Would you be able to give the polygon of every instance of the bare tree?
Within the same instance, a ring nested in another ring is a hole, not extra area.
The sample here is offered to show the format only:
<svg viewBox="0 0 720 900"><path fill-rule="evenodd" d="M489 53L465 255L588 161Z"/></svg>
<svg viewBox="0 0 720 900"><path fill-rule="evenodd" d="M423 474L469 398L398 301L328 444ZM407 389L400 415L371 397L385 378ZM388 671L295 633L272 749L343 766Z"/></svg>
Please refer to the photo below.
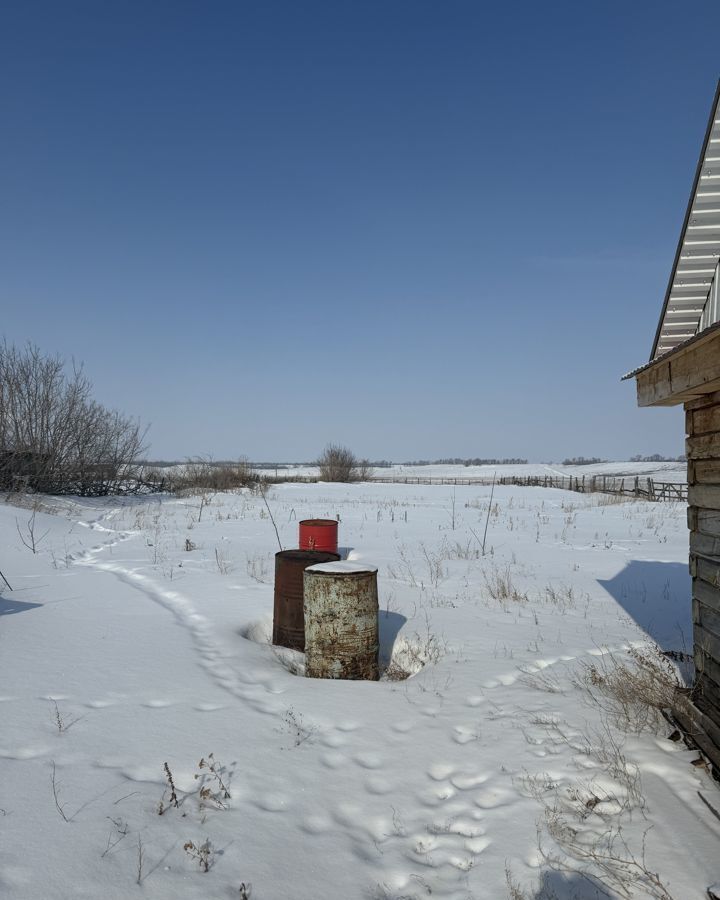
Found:
<svg viewBox="0 0 720 900"><path fill-rule="evenodd" d="M74 365L68 370L60 356L47 356L33 343L19 349L5 341L0 346L0 489L29 489L45 492L101 495L116 492L136 473L138 461L144 450L145 431L138 422L103 406L92 399L92 385L80 367Z"/></svg>
<svg viewBox="0 0 720 900"><path fill-rule="evenodd" d="M351 482L372 480L372 469L367 459L359 460L352 451L346 447L335 444L328 444L317 461L320 472L320 480L332 482Z"/></svg>

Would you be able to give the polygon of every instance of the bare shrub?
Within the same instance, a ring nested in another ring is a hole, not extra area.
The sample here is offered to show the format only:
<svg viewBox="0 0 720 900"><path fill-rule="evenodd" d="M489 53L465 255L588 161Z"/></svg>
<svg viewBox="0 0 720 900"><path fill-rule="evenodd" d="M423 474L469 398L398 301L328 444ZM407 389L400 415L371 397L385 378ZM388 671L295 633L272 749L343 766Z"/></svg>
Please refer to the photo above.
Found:
<svg viewBox="0 0 720 900"><path fill-rule="evenodd" d="M507 893L509 900L536 900L537 896L534 891L532 896L524 890L514 876L510 865L506 861L505 870Z"/></svg>
<svg viewBox="0 0 720 900"><path fill-rule="evenodd" d="M641 847L635 852L626 838L621 825L615 822L609 823L599 832L581 826L558 805L546 808L545 822L548 833L565 854L565 858L544 847L539 837L540 852L545 862L556 871L577 873L586 877L596 879L620 896L629 900L637 895L637 890L642 890L645 895L660 900L675 900L657 872L651 870L646 858L646 840L649 829L644 833Z"/></svg>
<svg viewBox="0 0 720 900"><path fill-rule="evenodd" d="M404 637L397 640L393 649L391 658L388 662L382 674L382 680L391 681L402 681L418 673L424 666L437 664L447 652L447 643L443 636L438 637L433 631L430 621L426 612L425 623L425 631L421 633L417 631L409 638Z"/></svg>
<svg viewBox="0 0 720 900"><path fill-rule="evenodd" d="M544 598L546 602L558 608L561 613L565 613L576 605L577 598L573 587L568 585L560 585L558 588L549 583L545 589L545 594Z"/></svg>
<svg viewBox="0 0 720 900"><path fill-rule="evenodd" d="M316 725L305 723L304 719L302 714L295 711L293 707L289 707L285 712L283 719L283 727L291 736L294 747L298 747L304 743L312 740L318 729Z"/></svg>
<svg viewBox="0 0 720 900"><path fill-rule="evenodd" d="M367 459L358 459L353 452L346 447L335 444L328 444L325 448L317 461L317 465L319 469L319 480L329 482L353 482L368 481L372 479L372 469Z"/></svg>
<svg viewBox="0 0 720 900"><path fill-rule="evenodd" d="M167 762L163 765L167 785L159 802L157 809L158 815L162 815L168 808L172 807L179 808L180 805L171 771ZM165 807L165 797L168 790L170 794L169 802Z"/></svg>
<svg viewBox="0 0 720 900"><path fill-rule="evenodd" d="M267 557L261 554L254 554L251 556L246 553L246 570L248 575L254 580L259 583L269 583L270 579L270 572Z"/></svg>
<svg viewBox="0 0 720 900"><path fill-rule="evenodd" d="M544 670L536 670L528 668L523 668L521 665L520 670L524 673L519 680L526 686L535 690L551 693L564 693L563 685L558 677Z"/></svg>
<svg viewBox="0 0 720 900"><path fill-rule="evenodd" d="M105 858L128 834L130 830L127 822L119 817L115 818L108 816L106 817L110 820L114 827L114 832L112 829L108 836L105 850L101 853L101 858Z"/></svg>
<svg viewBox="0 0 720 900"><path fill-rule="evenodd" d="M590 757L597 772L591 779L578 779L565 784L547 773L526 774L517 781L524 794L538 800L544 814L538 825L538 846L541 857L551 870L578 876L601 888L608 896L631 898L640 894L661 900L672 900L672 895L658 873L651 869L646 858L647 828L640 839L625 837L624 825L632 821L636 811L645 816L646 803L643 794L639 768L627 759L624 750L624 740L601 711L599 728L586 734L569 731L554 717L543 724L572 749ZM549 846L545 840L547 834L555 846Z"/></svg>
<svg viewBox="0 0 720 900"><path fill-rule="evenodd" d="M213 863L214 852L210 840L207 839L202 843L197 844L192 841L187 841L184 845L185 852L193 859L197 862L203 872L208 873Z"/></svg>
<svg viewBox="0 0 720 900"><path fill-rule="evenodd" d="M227 776L224 767L214 758L214 754L210 753L207 759L202 757L197 767L202 771L194 775L195 780L200 780L199 796L201 808L207 802L212 803L218 809L227 809L225 801L231 798L228 786L224 780Z"/></svg>
<svg viewBox="0 0 720 900"><path fill-rule="evenodd" d="M220 574L225 575L229 574L232 569L232 565L225 554L224 550L216 547L214 553L217 567Z"/></svg>
<svg viewBox="0 0 720 900"><path fill-rule="evenodd" d="M37 509L33 508L31 515L26 524L24 533L21 528L16 517L16 528L21 541L25 547L31 550L33 554L37 553L39 544L48 535L50 528L46 529L42 535L36 535L36 521L35 523Z"/></svg>
<svg viewBox="0 0 720 900"><path fill-rule="evenodd" d="M262 483L262 477L253 470L247 460L242 458L235 462L216 462L210 457L199 456L187 460L185 464L172 473L167 480L168 488L174 492L190 494L229 491L244 487L258 489Z"/></svg>
<svg viewBox="0 0 720 900"><path fill-rule="evenodd" d="M55 713L54 720L58 733L63 733L69 730L78 720L77 718L69 719L60 711L57 701L53 700Z"/></svg>

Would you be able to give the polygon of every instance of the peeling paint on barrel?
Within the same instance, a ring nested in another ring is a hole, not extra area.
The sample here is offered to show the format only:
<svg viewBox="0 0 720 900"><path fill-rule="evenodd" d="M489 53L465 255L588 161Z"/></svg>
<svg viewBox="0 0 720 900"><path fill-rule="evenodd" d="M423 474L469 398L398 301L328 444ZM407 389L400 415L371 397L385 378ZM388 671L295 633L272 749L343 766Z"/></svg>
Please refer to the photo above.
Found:
<svg viewBox="0 0 720 900"><path fill-rule="evenodd" d="M378 663L378 612L377 571L375 567L340 562L323 564L310 567L304 571L304 592L306 676L317 678L361 680L377 680L379 676Z"/></svg>
<svg viewBox="0 0 720 900"><path fill-rule="evenodd" d="M303 604L303 571L309 566L320 563L340 560L339 554L327 552L306 550L285 550L275 554L274 610L272 644L302 651L305 647L305 634Z"/></svg>

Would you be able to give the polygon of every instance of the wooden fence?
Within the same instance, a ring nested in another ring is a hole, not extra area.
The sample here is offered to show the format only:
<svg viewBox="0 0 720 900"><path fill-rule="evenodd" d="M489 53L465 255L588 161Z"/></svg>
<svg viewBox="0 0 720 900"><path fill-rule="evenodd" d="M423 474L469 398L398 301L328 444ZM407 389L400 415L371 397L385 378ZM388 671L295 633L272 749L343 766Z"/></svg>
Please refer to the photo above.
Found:
<svg viewBox="0 0 720 900"><path fill-rule="evenodd" d="M615 477L601 475L583 476L568 476L541 475L537 476L503 476L495 479L495 484L536 487L554 488L581 493L602 493L635 497L651 501L688 502L688 484L683 482L660 482L648 477L644 478L637 476ZM377 476L372 478L372 483L419 485L466 485L489 486L494 482L491 477L464 478L404 476ZM289 482L314 483L320 480L315 476L280 476L269 479L276 483Z"/></svg>

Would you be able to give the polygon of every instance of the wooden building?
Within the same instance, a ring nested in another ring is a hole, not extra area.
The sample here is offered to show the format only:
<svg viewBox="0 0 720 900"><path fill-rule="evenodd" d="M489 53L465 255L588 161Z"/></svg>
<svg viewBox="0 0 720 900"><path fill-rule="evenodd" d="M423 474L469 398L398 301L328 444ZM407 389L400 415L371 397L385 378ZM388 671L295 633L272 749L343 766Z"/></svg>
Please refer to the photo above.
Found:
<svg viewBox="0 0 720 900"><path fill-rule="evenodd" d="M684 405L685 411L688 476L688 524L690 531L690 568L692 579L693 649L696 675L691 704L684 708L681 722L720 771L720 105L720 82L717 88L670 277L649 363L624 377L636 379L639 406Z"/></svg>

